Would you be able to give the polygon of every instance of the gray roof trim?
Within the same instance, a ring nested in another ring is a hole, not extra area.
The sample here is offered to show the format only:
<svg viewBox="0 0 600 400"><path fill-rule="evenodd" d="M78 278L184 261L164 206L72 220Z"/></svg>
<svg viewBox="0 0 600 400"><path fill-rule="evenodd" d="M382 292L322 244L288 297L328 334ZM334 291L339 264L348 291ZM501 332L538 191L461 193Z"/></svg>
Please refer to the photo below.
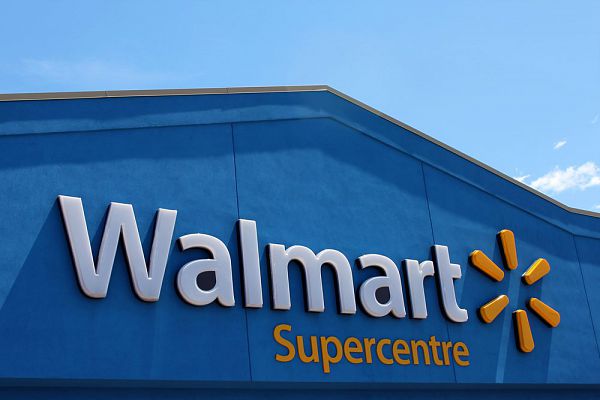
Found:
<svg viewBox="0 0 600 400"><path fill-rule="evenodd" d="M600 213L570 207L491 167L442 142L404 123L326 85L305 85L301 86L284 86L250 87L219 88L136 90L69 92L29 93L0 94L0 102L9 101L79 99L96 98L174 96L191 95L218 94L263 93L294 92L327 91L340 97L382 118L415 134L496 175L520 187L569 212L592 217L600 218Z"/></svg>
<svg viewBox="0 0 600 400"><path fill-rule="evenodd" d="M217 94L265 93L287 92L318 91L329 91L337 94L340 93L325 85L306 85L304 86L281 86L259 87L216 88L180 89L135 90L100 91L66 92L30 93L0 94L0 102L7 101L48 100L102 98L123 97L145 97L170 96Z"/></svg>

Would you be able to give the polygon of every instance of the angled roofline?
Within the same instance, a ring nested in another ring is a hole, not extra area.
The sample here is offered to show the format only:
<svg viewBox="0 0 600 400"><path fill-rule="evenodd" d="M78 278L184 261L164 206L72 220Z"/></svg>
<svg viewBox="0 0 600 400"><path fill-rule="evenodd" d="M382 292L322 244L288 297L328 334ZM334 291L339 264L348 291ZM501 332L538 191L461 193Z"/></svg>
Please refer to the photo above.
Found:
<svg viewBox="0 0 600 400"><path fill-rule="evenodd" d="M386 120L411 132L428 141L433 143L458 156L539 197L571 213L600 218L600 213L567 206L553 198L538 191L529 186L462 152L370 106L343 93L327 85L302 85L298 86L277 86L253 87L175 89L134 90L96 91L68 92L29 93L0 94L0 102L15 101L48 100L86 99L103 98L175 96L192 95L203 95L257 93L300 92L327 91Z"/></svg>

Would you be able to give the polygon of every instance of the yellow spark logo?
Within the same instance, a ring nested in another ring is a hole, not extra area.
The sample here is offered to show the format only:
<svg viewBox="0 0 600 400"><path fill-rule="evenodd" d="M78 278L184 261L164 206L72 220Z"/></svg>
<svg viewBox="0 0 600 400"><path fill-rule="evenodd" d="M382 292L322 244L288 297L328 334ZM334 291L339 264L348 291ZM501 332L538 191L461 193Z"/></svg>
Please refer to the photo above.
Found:
<svg viewBox="0 0 600 400"><path fill-rule="evenodd" d="M534 341L526 311L518 308L513 314L517 330L517 344L520 350L528 353L534 349ZM483 252L475 249L469 256L471 264L492 279L498 282L502 281L504 277L504 271L499 267ZM514 235L512 231L506 229L499 232L498 236L502 251L505 267L514 271L518 265L518 261ZM560 314L555 310L537 298L531 297L527 304L530 309L547 324L554 328L560 324ZM492 323L510 302L507 295L500 295L479 308L479 314L485 323ZM543 258L539 258L532 264L522 276L523 282L527 285L532 285L550 272L550 264Z"/></svg>

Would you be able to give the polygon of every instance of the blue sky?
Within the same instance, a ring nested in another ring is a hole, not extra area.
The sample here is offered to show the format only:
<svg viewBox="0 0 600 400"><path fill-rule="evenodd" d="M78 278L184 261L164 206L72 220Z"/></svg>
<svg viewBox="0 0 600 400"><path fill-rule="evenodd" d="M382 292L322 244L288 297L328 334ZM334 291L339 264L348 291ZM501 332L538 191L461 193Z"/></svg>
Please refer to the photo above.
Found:
<svg viewBox="0 0 600 400"><path fill-rule="evenodd" d="M546 193L567 205L600 212L600 1L440 1L436 2L332 1L120 1L13 1L3 1L0 17L0 93L93 90L327 84L378 109Z"/></svg>

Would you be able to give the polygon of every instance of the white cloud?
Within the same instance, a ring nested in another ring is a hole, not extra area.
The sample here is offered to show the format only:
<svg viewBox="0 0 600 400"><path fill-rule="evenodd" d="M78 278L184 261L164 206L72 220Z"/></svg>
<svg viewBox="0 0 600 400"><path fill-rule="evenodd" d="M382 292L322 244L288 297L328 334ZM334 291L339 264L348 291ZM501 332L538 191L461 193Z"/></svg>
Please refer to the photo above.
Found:
<svg viewBox="0 0 600 400"><path fill-rule="evenodd" d="M556 142L553 147L554 150L557 150L563 147L567 142L566 140L563 140Z"/></svg>
<svg viewBox="0 0 600 400"><path fill-rule="evenodd" d="M537 190L551 192L559 193L565 190L575 188L582 190L595 186L600 185L600 167L591 161L589 161L579 166L570 166L565 169L556 168L531 182L531 186Z"/></svg>
<svg viewBox="0 0 600 400"><path fill-rule="evenodd" d="M594 206L595 209L600 210L600 204L598 204Z"/></svg>
<svg viewBox="0 0 600 400"><path fill-rule="evenodd" d="M522 183L526 183L525 180L531 176L528 174L520 176L512 177L516 180Z"/></svg>

